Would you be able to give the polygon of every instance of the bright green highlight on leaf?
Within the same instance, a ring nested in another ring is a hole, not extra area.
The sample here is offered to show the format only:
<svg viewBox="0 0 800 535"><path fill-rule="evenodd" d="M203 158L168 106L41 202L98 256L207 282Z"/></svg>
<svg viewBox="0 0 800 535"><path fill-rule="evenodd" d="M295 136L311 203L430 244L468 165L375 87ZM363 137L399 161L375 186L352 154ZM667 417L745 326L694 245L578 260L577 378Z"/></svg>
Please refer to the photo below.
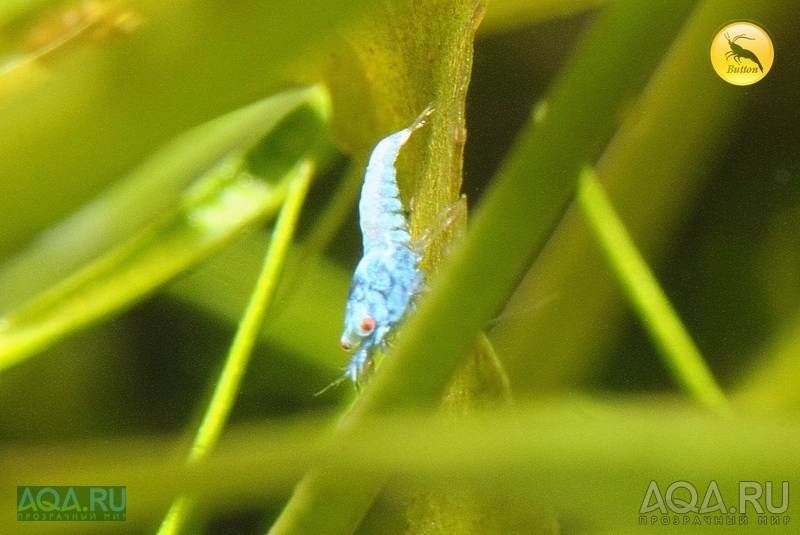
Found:
<svg viewBox="0 0 800 535"><path fill-rule="evenodd" d="M301 209L310 185L313 169L310 162L301 162L295 170L289 184L289 191L274 229L271 242L258 280L229 351L227 359L191 447L187 462L194 463L206 457L216 444L229 418L251 355L275 293L284 267ZM162 535L178 533L191 511L191 498L181 495L173 504L159 531Z"/></svg>
<svg viewBox="0 0 800 535"><path fill-rule="evenodd" d="M593 170L587 167L581 172L578 189L578 201L598 243L606 256L625 292L635 308L644 326L661 351L666 363L678 382L701 404L720 411L729 409L728 402L688 332L635 245L602 189Z"/></svg>

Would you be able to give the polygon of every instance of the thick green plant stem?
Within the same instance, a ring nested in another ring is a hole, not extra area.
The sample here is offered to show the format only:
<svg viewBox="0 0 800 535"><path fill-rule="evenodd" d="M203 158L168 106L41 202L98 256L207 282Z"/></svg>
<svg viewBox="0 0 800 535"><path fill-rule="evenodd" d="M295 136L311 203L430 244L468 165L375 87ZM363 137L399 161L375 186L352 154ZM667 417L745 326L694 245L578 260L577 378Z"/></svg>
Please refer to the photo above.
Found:
<svg viewBox="0 0 800 535"><path fill-rule="evenodd" d="M298 220L313 175L311 162L303 161L295 169L287 197L274 228L272 238L256 286L237 330L222 371L192 444L187 460L191 464L205 458L218 441L230 415L255 344L270 306L283 270ZM191 499L182 495L172 505L159 530L160 535L179 533L191 510Z"/></svg>
<svg viewBox="0 0 800 535"><path fill-rule="evenodd" d="M593 169L586 167L581 173L578 188L578 202L598 244L607 258L618 280L635 309L643 325L659 349L666 364L679 384L700 404L717 411L729 411L727 399L706 364L700 352L625 228L598 181Z"/></svg>

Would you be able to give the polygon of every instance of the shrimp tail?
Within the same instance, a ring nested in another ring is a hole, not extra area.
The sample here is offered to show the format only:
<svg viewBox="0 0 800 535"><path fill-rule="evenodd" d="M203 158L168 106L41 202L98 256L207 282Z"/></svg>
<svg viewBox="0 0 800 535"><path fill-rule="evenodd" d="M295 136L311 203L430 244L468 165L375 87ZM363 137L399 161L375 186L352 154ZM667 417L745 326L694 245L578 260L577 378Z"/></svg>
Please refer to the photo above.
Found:
<svg viewBox="0 0 800 535"><path fill-rule="evenodd" d="M400 150L414 131L425 125L429 116L433 113L435 108L431 104L420 114L410 126L382 139L375 147L368 163L359 203L360 221L365 253L377 243L385 242L387 236L393 241L409 245L412 241L400 198L395 165Z"/></svg>

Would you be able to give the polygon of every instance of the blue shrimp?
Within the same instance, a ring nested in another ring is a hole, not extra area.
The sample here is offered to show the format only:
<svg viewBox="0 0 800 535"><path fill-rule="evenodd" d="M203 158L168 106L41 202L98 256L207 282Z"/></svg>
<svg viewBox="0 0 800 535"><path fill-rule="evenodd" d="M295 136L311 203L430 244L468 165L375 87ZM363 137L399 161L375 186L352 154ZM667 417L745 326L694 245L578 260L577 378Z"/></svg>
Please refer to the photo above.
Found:
<svg viewBox="0 0 800 535"><path fill-rule="evenodd" d="M434 110L430 104L410 126L379 141L371 155L367 167L359 205L360 222L364 253L354 272L346 307L344 328L340 343L345 350L356 349L344 374L358 386L372 367L376 351L385 350L388 337L414 306L414 301L424 285L424 276L420 268L420 253L415 249L399 195L395 165L400 150L414 131L423 126Z"/></svg>

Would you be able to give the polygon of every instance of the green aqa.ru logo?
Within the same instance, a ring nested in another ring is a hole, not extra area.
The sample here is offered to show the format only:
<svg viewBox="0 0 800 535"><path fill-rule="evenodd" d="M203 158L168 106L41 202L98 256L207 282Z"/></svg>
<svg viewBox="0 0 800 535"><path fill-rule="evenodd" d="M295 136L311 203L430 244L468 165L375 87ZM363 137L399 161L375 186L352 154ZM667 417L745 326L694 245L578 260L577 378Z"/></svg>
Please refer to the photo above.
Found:
<svg viewBox="0 0 800 535"><path fill-rule="evenodd" d="M17 486L17 521L126 521L126 487L122 486Z"/></svg>

